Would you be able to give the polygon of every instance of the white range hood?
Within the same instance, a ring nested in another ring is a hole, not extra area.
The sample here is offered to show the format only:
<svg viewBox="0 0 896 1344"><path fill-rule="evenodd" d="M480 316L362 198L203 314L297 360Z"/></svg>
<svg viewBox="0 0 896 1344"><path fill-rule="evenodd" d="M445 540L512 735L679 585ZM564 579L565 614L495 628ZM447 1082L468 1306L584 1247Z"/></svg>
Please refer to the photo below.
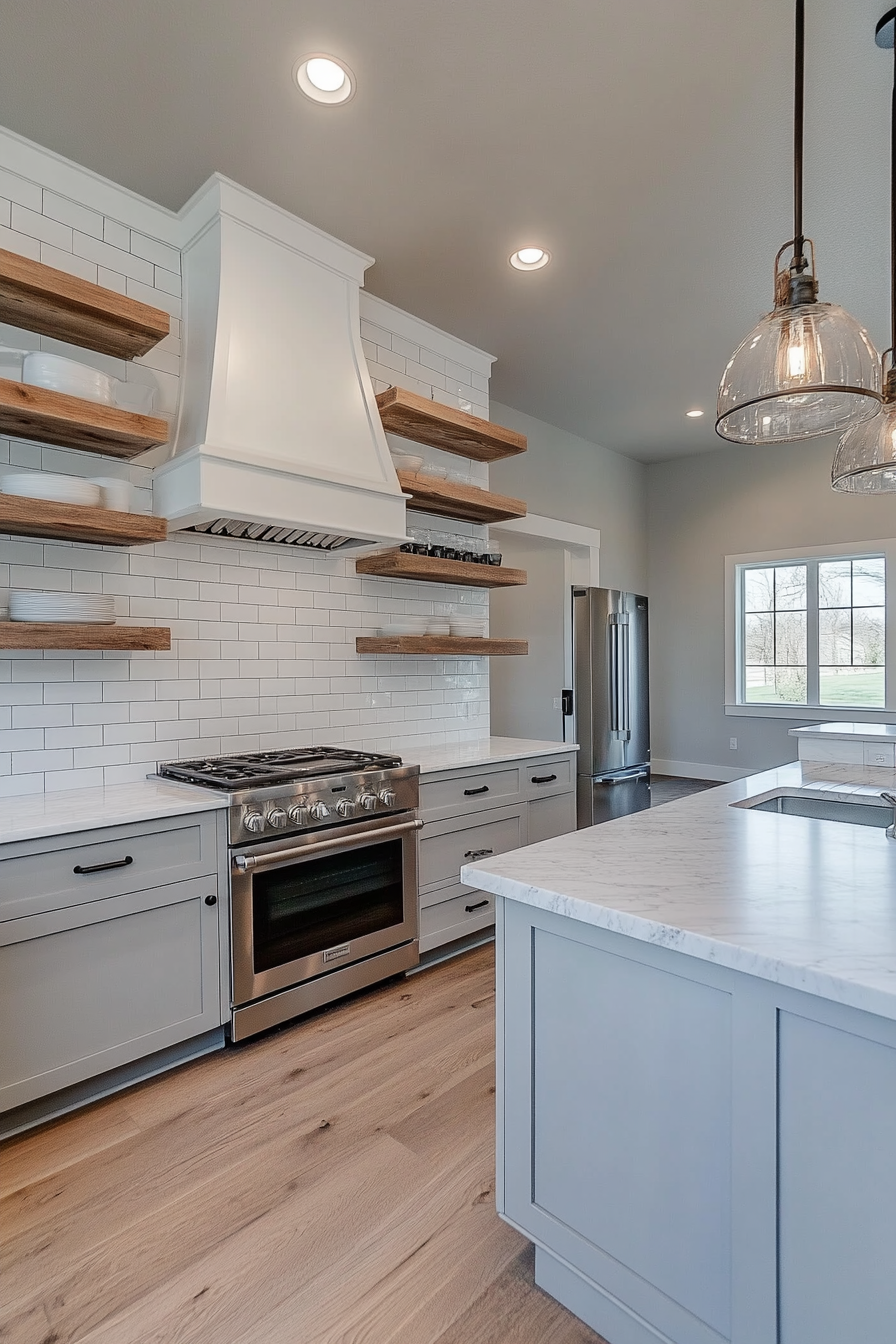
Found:
<svg viewBox="0 0 896 1344"><path fill-rule="evenodd" d="M216 174L183 211L184 347L182 394L172 456L154 472L154 510L176 529L186 528L334 550L405 539L405 503L390 457L360 341L359 290L371 259Z"/></svg>

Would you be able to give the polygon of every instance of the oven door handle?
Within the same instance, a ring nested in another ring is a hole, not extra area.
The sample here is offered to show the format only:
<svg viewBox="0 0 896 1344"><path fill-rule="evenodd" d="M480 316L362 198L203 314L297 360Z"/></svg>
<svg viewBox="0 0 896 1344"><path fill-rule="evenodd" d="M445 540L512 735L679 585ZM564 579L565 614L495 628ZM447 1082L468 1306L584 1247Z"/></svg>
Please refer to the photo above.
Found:
<svg viewBox="0 0 896 1344"><path fill-rule="evenodd" d="M337 835L315 843L260 855L236 855L233 860L233 867L241 873L281 864L318 855L326 852L350 847L354 841L360 840L376 842L401 835L422 828L424 824L422 820L416 819L412 821L371 830L349 838L344 835Z"/></svg>

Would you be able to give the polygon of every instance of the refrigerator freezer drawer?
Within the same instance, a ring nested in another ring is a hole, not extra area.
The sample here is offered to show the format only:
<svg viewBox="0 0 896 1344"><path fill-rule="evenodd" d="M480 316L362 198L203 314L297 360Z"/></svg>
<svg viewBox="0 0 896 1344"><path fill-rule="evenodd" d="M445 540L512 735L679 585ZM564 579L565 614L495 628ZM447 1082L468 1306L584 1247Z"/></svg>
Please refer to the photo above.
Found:
<svg viewBox="0 0 896 1344"><path fill-rule="evenodd" d="M596 777L579 776L577 783L577 816L579 829L617 818L649 808L651 804L649 771L645 769L637 772L628 771L615 777L611 775Z"/></svg>

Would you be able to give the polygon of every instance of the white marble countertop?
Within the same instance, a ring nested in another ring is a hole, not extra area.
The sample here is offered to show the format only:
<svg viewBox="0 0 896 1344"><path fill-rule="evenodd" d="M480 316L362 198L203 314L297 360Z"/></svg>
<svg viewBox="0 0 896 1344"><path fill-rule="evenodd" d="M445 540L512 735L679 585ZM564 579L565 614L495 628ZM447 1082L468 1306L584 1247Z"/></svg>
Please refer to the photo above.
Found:
<svg viewBox="0 0 896 1344"><path fill-rule="evenodd" d="M491 737L473 741L425 747L413 752L403 753L404 764L419 764L421 775L459 768L499 763L543 755L556 755L578 750L578 744L549 741L496 737Z"/></svg>
<svg viewBox="0 0 896 1344"><path fill-rule="evenodd" d="M860 741L876 742L896 740L896 724L881 722L877 723L847 722L832 722L809 725L790 729L788 734L796 737L826 741L833 740Z"/></svg>
<svg viewBox="0 0 896 1344"><path fill-rule="evenodd" d="M809 791L829 797L880 793L893 772L804 762L792 764L639 813L462 868L461 880L475 887L896 1020L896 841L887 840L883 829L753 811L729 804L778 791Z"/></svg>
<svg viewBox="0 0 896 1344"><path fill-rule="evenodd" d="M146 781L106 788L100 787L0 799L0 843L8 843L117 825L135 823L160 817L215 810L229 805L228 797L187 785L148 779Z"/></svg>

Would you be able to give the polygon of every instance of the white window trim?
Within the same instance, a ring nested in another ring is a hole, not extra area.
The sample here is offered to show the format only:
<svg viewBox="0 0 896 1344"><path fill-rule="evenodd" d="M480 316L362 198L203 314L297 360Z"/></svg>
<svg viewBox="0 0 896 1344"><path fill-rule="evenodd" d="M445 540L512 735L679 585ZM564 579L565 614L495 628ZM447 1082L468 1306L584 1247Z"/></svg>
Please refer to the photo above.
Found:
<svg viewBox="0 0 896 1344"><path fill-rule="evenodd" d="M762 551L725 557L725 714L734 717L756 717L787 720L793 723L855 721L858 717L863 722L896 722L896 538L880 540L838 543L821 546ZM811 707L788 705L750 705L737 702L738 663L739 653L737 572L739 566L764 563L773 564L846 556L858 557L882 554L885 558L887 578L885 656L885 698L888 708L874 709L863 707Z"/></svg>

